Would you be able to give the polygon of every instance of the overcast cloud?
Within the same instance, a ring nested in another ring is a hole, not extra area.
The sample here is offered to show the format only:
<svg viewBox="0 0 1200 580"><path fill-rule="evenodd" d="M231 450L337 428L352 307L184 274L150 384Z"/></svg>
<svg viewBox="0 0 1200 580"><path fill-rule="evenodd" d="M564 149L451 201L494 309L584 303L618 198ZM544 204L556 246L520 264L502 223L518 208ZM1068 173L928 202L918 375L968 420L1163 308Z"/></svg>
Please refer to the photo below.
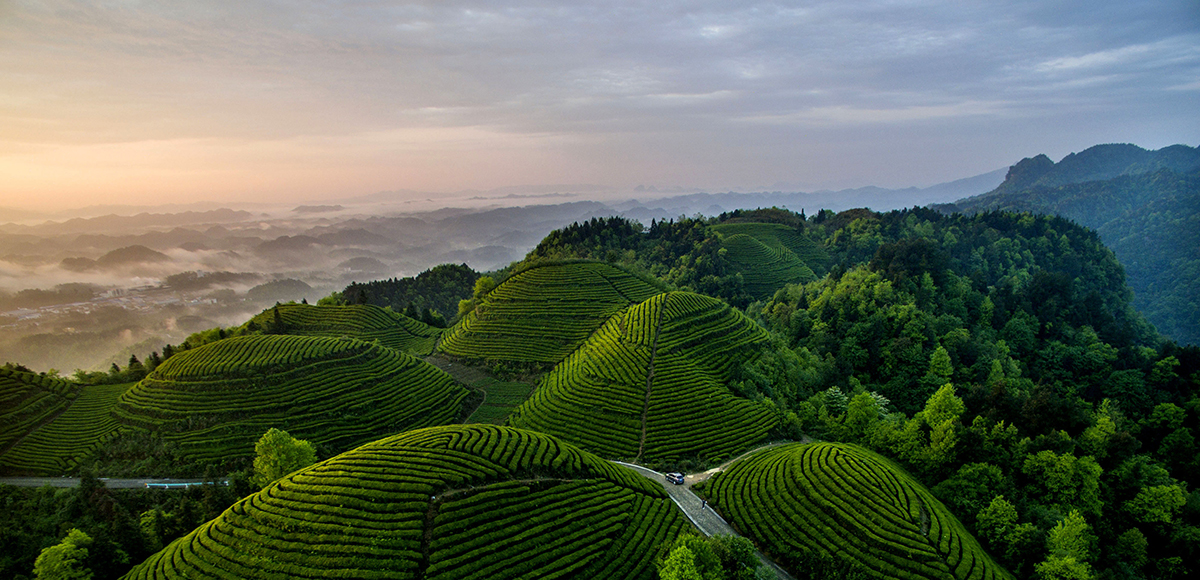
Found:
<svg viewBox="0 0 1200 580"><path fill-rule="evenodd" d="M0 170L11 182L0 188L0 205L23 206L152 201L158 199L332 198L393 189L449 190L552 183L592 183L627 188L638 184L711 188L890 186L926 185L982 173L1044 151L1055 158L1100 142L1132 142L1147 148L1200 141L1200 4L1194 1L998 2L845 1L789 3L723 2L289 2L191 0L178 2L17 0L0 3Z"/></svg>

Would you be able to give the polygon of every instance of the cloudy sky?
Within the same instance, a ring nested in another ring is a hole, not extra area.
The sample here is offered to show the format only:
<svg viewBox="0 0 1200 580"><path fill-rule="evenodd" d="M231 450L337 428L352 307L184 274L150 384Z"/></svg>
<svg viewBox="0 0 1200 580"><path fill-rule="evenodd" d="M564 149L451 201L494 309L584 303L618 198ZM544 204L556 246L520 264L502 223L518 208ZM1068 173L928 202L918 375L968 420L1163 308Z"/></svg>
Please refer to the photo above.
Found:
<svg viewBox="0 0 1200 580"><path fill-rule="evenodd" d="M575 184L733 189L927 185L990 171L1040 152L1056 158L1101 142L1130 142L1152 149L1175 143L1200 144L1200 3L1195 0L980 1L682 2L416 2L287 0L0 0L0 206L57 208L102 203L331 199L397 189L448 191L520 185Z"/></svg>

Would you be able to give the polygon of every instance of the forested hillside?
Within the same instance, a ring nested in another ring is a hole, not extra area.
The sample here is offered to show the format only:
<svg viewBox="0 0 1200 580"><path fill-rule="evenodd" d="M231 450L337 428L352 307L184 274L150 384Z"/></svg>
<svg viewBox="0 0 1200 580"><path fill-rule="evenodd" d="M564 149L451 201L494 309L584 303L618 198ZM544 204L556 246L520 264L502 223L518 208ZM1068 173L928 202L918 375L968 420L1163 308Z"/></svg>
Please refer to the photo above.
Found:
<svg viewBox="0 0 1200 580"><path fill-rule="evenodd" d="M366 442L365 446L288 477L222 513L218 496L203 511L213 520L145 562L134 574L322 574L331 569L425 574L513 573L649 577L682 549L668 546L684 524L657 489L588 453L703 473L759 443L785 443L740 460L697 487L719 513L797 578L1125 578L1163 580L1194 576L1200 555L1200 348L1165 341L1134 307L1123 267L1097 234L1064 217L993 211L948 215L933 210L820 212L810 216L772 208L641 224L600 218L552 232L522 262L481 277L449 275L422 281L458 313L445 332L369 303L369 293L347 291L314 305L277 304L242 326L196 333L182 345L106 373L81 373L69 381L10 365L0 376L0 397L10 405L0 464L80 474L91 468L194 475L249 465L257 435L278 424L315 443L321 459ZM60 541L75 520L95 539L89 566L108 579L127 572L116 553L146 555L192 530L145 512L145 499L92 493L103 505L79 496L5 490L11 536L36 535L46 547ZM482 407L500 370L531 397L506 418L511 428L453 426ZM22 552L0 563L0 574L27 573L38 548L16 541ZM58 433L83 433L87 443L48 450L43 440ZM129 527L130 513L143 513L142 533L112 532ZM451 375L391 347L425 353ZM568 507L590 509L582 520L566 516ZM176 522L203 522L193 507ZM415 280L393 283L411 298ZM545 533L566 523L570 533Z"/></svg>
<svg viewBox="0 0 1200 580"><path fill-rule="evenodd" d="M744 307L754 300L766 297L785 283L810 281L826 273L828 259L823 248L807 234L805 217L785 210L771 209L737 210L711 219L691 218L651 222L649 228L622 218L595 219L554 231L533 249L522 263L534 263L547 259L582 258L616 263L653 276L677 287L721 298L735 306Z"/></svg>
<svg viewBox="0 0 1200 580"><path fill-rule="evenodd" d="M342 301L351 304L368 304L383 307L390 307L397 312L402 312L409 317L431 325L444 327L448 321L455 318L459 301L470 297L476 281L480 275L465 264L444 264L422 272L415 277L383 280L361 283L352 283L342 291Z"/></svg>
<svg viewBox="0 0 1200 580"><path fill-rule="evenodd" d="M1070 155L1056 164L1043 155L1022 160L1011 168L1005 182L993 192L937 207L946 212L1011 211L1057 214L1096 230L1126 269L1129 285L1135 293L1134 304L1159 331L1182 344L1200 344L1200 149L1177 145L1150 152L1131 145L1101 145Z"/></svg>
<svg viewBox="0 0 1200 580"><path fill-rule="evenodd" d="M714 288L724 299L747 304L746 313L766 326L785 348L771 348L742 367L733 387L751 398L761 398L812 437L862 444L900 463L933 492L1006 568L1020 577L1172 578L1191 568L1200 540L1200 465L1195 437L1200 421L1200 349L1164 343L1133 306L1122 266L1095 233L1063 218L993 212L964 216L917 209L879 214L861 209L796 219L791 226L816 243L825 258L812 269L828 273L814 283L783 285L769 300L751 301L719 246L713 227L731 218L685 219L644 230L618 223L585 234L582 225L552 235L532 254L602 256L660 275L680 289ZM661 232L683 231L694 242L671 253L651 251ZM650 251L621 254L617 249L644 245Z"/></svg>

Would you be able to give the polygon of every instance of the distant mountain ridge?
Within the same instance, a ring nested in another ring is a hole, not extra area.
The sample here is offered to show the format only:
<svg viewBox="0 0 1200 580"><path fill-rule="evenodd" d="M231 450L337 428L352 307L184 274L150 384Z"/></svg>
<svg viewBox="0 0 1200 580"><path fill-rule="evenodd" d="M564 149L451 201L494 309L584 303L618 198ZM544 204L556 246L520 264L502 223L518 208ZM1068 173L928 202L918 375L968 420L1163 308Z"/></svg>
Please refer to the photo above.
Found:
<svg viewBox="0 0 1200 580"><path fill-rule="evenodd" d="M1056 164L1043 154L1023 159L1009 169L1004 182L991 192L932 207L946 213L960 212L1009 211L1058 214L1097 231L1106 245L1111 248L1127 271L1128 283L1135 293L1134 305L1165 335L1181 343L1200 344L1200 147L1175 145L1152 151L1128 144L1105 144L1070 154Z"/></svg>
<svg viewBox="0 0 1200 580"><path fill-rule="evenodd" d="M1168 169L1177 173L1185 173L1200 168L1200 149L1189 147L1185 145L1176 145L1153 151L1130 144L1105 144L1093 146L1079 153L1070 153L1056 164L1043 154L1021 160L1009 170L1005 180L995 192L1007 192L1039 187L1052 187L1076 183L1107 180L1123 175L1133 175L1153 172L1160 169Z"/></svg>

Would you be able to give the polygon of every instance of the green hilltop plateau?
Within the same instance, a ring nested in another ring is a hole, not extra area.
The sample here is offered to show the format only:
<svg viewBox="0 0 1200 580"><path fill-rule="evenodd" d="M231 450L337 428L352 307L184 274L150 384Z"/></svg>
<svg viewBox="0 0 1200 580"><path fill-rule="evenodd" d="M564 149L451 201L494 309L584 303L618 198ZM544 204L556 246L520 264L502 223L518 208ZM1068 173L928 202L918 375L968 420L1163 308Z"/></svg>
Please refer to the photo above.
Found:
<svg viewBox="0 0 1200 580"><path fill-rule="evenodd" d="M121 426L111 412L121 395L129 388L131 384L79 385L29 373L0 368L0 407L8 410L0 418L5 428L0 437L0 470L6 473L56 474L73 470L101 446L117 434Z"/></svg>

